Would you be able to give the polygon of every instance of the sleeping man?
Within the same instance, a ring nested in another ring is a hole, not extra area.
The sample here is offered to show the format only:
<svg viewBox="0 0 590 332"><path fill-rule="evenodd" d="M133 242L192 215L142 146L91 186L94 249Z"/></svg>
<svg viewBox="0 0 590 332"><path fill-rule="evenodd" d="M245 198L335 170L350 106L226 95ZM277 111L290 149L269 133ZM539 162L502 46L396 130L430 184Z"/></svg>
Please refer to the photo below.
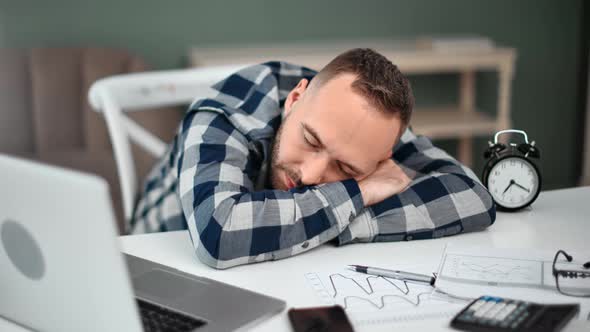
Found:
<svg viewBox="0 0 590 332"><path fill-rule="evenodd" d="M340 245L358 242L395 241L432 238L483 229L495 221L495 206L490 195L472 171L432 144L428 138L414 135L409 126L414 102L410 83L392 62L371 49L352 49L336 57L318 73L307 68L281 62L272 62L246 67L214 85L215 95L197 100L189 107L166 154L148 176L130 228L133 233L188 229L199 260L211 266L222 269L238 265L284 258L304 252L330 241Z"/></svg>

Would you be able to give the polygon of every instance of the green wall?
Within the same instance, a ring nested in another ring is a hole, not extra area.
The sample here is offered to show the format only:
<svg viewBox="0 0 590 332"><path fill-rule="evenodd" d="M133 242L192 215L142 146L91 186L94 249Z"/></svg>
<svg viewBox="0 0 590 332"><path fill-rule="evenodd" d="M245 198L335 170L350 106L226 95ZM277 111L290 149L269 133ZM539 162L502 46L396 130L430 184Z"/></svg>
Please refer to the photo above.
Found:
<svg viewBox="0 0 590 332"><path fill-rule="evenodd" d="M374 37L409 38L421 35L462 34L477 34L490 37L498 44L517 48L518 54L513 91L512 104L514 127L526 130L531 138L537 141L543 156L541 165L546 189L571 186L576 183L579 158L576 154L583 136L577 124L578 77L582 35L582 0L560 1L556 0L486 1L465 0L363 1L342 0L336 1L266 1L262 0L240 1L142 1L106 0L83 3L79 1L52 0L44 2L32 1L0 1L0 47L72 46L87 45L126 48L142 56L158 69L185 66L187 49L191 46L231 43ZM419 105L456 100L456 77L452 75L411 77ZM489 111L495 110L496 76L490 73L478 74L478 105ZM477 174L482 170L481 155L486 139L476 140ZM437 142L453 152L454 141Z"/></svg>

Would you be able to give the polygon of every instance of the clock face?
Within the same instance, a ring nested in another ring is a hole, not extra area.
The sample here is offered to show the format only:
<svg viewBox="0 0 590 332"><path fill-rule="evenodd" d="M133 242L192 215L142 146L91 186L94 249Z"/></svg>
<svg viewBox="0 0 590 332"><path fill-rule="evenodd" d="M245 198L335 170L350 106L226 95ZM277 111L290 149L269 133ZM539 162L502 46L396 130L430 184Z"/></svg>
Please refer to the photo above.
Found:
<svg viewBox="0 0 590 332"><path fill-rule="evenodd" d="M525 159L516 157L508 157L497 162L490 171L487 182L488 188L495 201L503 207L510 209L522 207L528 204L536 198L539 187L540 179L535 167Z"/></svg>

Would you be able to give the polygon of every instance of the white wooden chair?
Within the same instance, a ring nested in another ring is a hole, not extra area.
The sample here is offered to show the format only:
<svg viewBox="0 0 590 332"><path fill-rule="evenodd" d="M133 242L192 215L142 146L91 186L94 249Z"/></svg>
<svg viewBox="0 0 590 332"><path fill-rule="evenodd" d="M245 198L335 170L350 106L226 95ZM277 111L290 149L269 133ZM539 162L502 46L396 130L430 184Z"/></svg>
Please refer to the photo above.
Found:
<svg viewBox="0 0 590 332"><path fill-rule="evenodd" d="M122 195L124 216L127 224L131 220L136 196L138 192L138 182L130 142L132 141L137 144L155 157L160 157L165 153L167 146L162 140L126 116L126 112L143 110L160 107L190 104L195 100L214 96L218 93L210 87L215 83L221 80L245 66L241 64L228 65L179 70L158 71L111 76L97 81L90 87L88 96L90 104L95 111L103 113L107 126L115 157Z"/></svg>

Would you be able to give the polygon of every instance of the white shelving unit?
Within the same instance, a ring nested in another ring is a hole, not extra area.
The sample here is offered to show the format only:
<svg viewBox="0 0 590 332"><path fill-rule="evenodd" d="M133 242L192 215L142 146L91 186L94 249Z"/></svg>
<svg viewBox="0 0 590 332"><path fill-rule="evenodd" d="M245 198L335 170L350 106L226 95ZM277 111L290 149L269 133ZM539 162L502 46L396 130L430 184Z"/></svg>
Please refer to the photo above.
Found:
<svg viewBox="0 0 590 332"><path fill-rule="evenodd" d="M414 42L399 43L388 40L363 41L319 42L255 45L237 45L191 49L189 56L190 66L210 66L235 63L240 64L259 63L274 60L280 60L302 65L319 70L339 53L355 47L371 47L385 56L398 66L403 73L408 75L446 73L456 73L460 75L460 82L458 92L458 105L448 105L425 109L416 108L411 123L415 132L432 138L459 138L458 159L468 166L472 165L472 137L477 136L490 136L497 131L511 127L510 108L511 88L517 51L511 48L495 47L480 49L461 49L450 51L443 51L419 48ZM477 71L494 71L498 73L497 108L494 117L475 109L475 75Z"/></svg>

